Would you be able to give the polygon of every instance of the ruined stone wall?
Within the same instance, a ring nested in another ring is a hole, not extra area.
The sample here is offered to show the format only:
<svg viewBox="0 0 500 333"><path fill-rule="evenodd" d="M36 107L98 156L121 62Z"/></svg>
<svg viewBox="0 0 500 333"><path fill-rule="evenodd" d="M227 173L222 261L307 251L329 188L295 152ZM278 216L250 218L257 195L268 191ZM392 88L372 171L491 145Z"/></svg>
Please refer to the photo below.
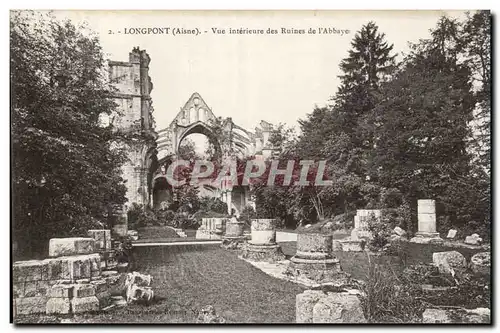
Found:
<svg viewBox="0 0 500 333"><path fill-rule="evenodd" d="M154 123L152 103L150 93L153 87L149 74L149 67L150 59L146 51L135 48L129 54L129 62L109 61L109 70L110 82L117 90L114 97L120 111L112 120L113 125L120 129L140 134L140 138L134 144L127 147L128 161L123 167L123 176L126 181L128 206L133 203L148 204L148 160L155 151L157 134L154 129Z"/></svg>

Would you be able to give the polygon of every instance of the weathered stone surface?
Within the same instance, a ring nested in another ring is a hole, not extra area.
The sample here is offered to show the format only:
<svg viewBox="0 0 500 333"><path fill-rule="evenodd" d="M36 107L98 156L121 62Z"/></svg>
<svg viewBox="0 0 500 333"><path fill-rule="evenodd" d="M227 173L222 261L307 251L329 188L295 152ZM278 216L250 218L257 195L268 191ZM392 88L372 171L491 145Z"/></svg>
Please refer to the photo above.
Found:
<svg viewBox="0 0 500 333"><path fill-rule="evenodd" d="M456 236L457 232L458 231L454 229L450 229L448 232L447 236L445 237L448 239L454 239Z"/></svg>
<svg viewBox="0 0 500 333"><path fill-rule="evenodd" d="M96 296L92 296L88 297L76 298L71 299L71 304L72 312L75 313L81 313L94 311L98 311L99 309L99 301Z"/></svg>
<svg viewBox="0 0 500 333"><path fill-rule="evenodd" d="M462 323L476 323L474 324L483 323L487 324L491 323L490 309L484 308L479 308L475 309L427 309L423 312L422 319L423 323L435 324Z"/></svg>
<svg viewBox="0 0 500 333"><path fill-rule="evenodd" d="M94 229L92 230L88 230L88 236L94 239L95 241L95 250L98 251L108 250L111 249L111 230L105 229Z"/></svg>
<svg viewBox="0 0 500 333"><path fill-rule="evenodd" d="M256 219L252 220L251 229L251 239L250 243L258 245L271 244L276 244L276 230L275 232L276 224L276 220L272 219Z"/></svg>
<svg viewBox="0 0 500 333"><path fill-rule="evenodd" d="M75 281L81 279L89 279L100 274L100 257L98 253L93 254L70 256L46 259L45 261L48 265L47 276L47 280L63 280Z"/></svg>
<svg viewBox="0 0 500 333"><path fill-rule="evenodd" d="M346 252L360 252L364 250L366 242L365 240L342 239L340 242L342 245L342 250Z"/></svg>
<svg viewBox="0 0 500 333"><path fill-rule="evenodd" d="M472 236L466 236L465 241L463 241L467 244L474 245L480 245L482 241L482 238L471 235Z"/></svg>
<svg viewBox="0 0 500 333"><path fill-rule="evenodd" d="M75 238L54 238L50 239L49 246L49 257L54 257L69 256L83 254L89 254L94 253L95 243L95 239L91 238L73 237Z"/></svg>
<svg viewBox="0 0 500 333"><path fill-rule="evenodd" d="M251 230L275 230L276 228L276 223L277 223L275 219L253 219L251 223Z"/></svg>
<svg viewBox="0 0 500 333"><path fill-rule="evenodd" d="M399 227L395 227L393 230L393 232L399 236L404 237L407 235L407 232L401 228Z"/></svg>
<svg viewBox="0 0 500 333"><path fill-rule="evenodd" d="M152 276L147 274L142 274L138 272L131 272L133 273L128 273L126 279L126 285L132 285L143 286L145 287L150 285L152 281Z"/></svg>
<svg viewBox="0 0 500 333"><path fill-rule="evenodd" d="M33 297L14 298L14 307L15 315L23 315L40 313L44 313L46 310L47 297L41 296Z"/></svg>
<svg viewBox="0 0 500 333"><path fill-rule="evenodd" d="M423 317L422 319L423 323L450 323L450 319L447 314L446 310L440 309L426 309L423 313Z"/></svg>
<svg viewBox="0 0 500 333"><path fill-rule="evenodd" d="M313 323L313 309L316 304L320 298L327 296L324 292L315 290L305 290L303 293L296 295L296 323Z"/></svg>
<svg viewBox="0 0 500 333"><path fill-rule="evenodd" d="M71 306L70 299L68 298L61 298L59 297L55 298L49 298L46 304L46 314L67 314L71 312Z"/></svg>
<svg viewBox="0 0 500 333"><path fill-rule="evenodd" d="M100 293L104 292L108 290L107 281L104 279L100 279L98 280L94 280L89 283L95 286L95 291L96 293Z"/></svg>
<svg viewBox="0 0 500 333"><path fill-rule="evenodd" d="M80 298L86 297L95 296L96 292L95 293L96 289L93 284L75 284L74 286L73 293L73 297Z"/></svg>
<svg viewBox="0 0 500 333"><path fill-rule="evenodd" d="M410 239L410 242L414 243L423 244L439 244L443 243L443 239L439 238L439 234L418 234L417 232L417 236Z"/></svg>
<svg viewBox="0 0 500 333"><path fill-rule="evenodd" d="M44 280L48 280L47 278L43 278L43 273L47 271L47 263L42 260L31 260L27 261L19 261L14 263L12 272L13 282L23 282Z"/></svg>
<svg viewBox="0 0 500 333"><path fill-rule="evenodd" d="M201 309L197 318L197 323L214 324L218 324L225 323L225 319L217 315L214 307L210 305Z"/></svg>
<svg viewBox="0 0 500 333"><path fill-rule="evenodd" d="M433 253L433 262L436 267L438 267L440 273L447 274L452 274L452 270L457 268L461 268L466 267L466 260L464 256L460 252L456 251L447 251L445 252L439 252Z"/></svg>
<svg viewBox="0 0 500 333"><path fill-rule="evenodd" d="M338 293L330 292L326 297L320 298L313 308L313 323L365 323L367 322L363 312L359 298L355 295L344 293Z"/></svg>
<svg viewBox="0 0 500 333"><path fill-rule="evenodd" d="M243 246L242 257L251 261L253 261L276 262L284 260L285 256L282 251L280 246L278 244L272 245L259 245L247 243Z"/></svg>
<svg viewBox="0 0 500 333"><path fill-rule="evenodd" d="M152 301L154 297L154 292L152 288L150 287L141 286L133 285L127 292L127 303L148 303Z"/></svg>
<svg viewBox="0 0 500 333"><path fill-rule="evenodd" d="M325 259L331 257L332 247L332 235L328 235L316 233L300 233L297 237L297 249L296 256L301 258L314 259Z"/></svg>
<svg viewBox="0 0 500 333"><path fill-rule="evenodd" d="M303 277L321 284L326 283L342 286L348 283L350 277L347 273L343 272L338 259L334 258L324 259L305 259L295 256L291 258L286 271L287 275L298 277Z"/></svg>
<svg viewBox="0 0 500 333"><path fill-rule="evenodd" d="M48 292L48 296L51 298L72 298L73 296L73 284L55 284L50 288Z"/></svg>
<svg viewBox="0 0 500 333"><path fill-rule="evenodd" d="M471 259L471 269L476 273L480 274L487 275L491 274L491 253L489 252L482 252L475 254Z"/></svg>
<svg viewBox="0 0 500 333"><path fill-rule="evenodd" d="M236 221L230 220L226 225L226 227L225 236L230 237L239 237L243 235L244 227L245 223Z"/></svg>

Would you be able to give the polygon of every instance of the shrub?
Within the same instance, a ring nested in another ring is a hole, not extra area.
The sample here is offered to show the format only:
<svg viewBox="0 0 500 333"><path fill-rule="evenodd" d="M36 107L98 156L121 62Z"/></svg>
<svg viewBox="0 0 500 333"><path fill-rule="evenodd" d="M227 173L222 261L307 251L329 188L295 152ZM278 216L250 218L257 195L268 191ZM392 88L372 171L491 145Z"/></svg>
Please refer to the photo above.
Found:
<svg viewBox="0 0 500 333"><path fill-rule="evenodd" d="M215 212L223 214L227 213L227 204L220 199L221 198L208 197L204 197L200 199L200 211L210 212Z"/></svg>
<svg viewBox="0 0 500 333"><path fill-rule="evenodd" d="M376 263L372 263L369 255L369 270L366 278L366 282L362 288L365 294L361 299L364 313L368 321L374 323L409 323L420 322L422 314L426 307L418 296L422 293L419 285L404 283L406 281L401 281L395 272L388 270L388 266L382 266Z"/></svg>

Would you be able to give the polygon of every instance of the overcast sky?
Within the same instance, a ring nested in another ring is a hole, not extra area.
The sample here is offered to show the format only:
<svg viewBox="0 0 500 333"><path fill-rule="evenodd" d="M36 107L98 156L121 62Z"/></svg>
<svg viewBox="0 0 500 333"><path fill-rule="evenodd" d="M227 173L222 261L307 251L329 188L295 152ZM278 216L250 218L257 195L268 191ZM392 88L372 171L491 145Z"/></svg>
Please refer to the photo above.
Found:
<svg viewBox="0 0 500 333"><path fill-rule="evenodd" d="M394 51L400 54L408 51L408 41L416 42L421 38L429 38L429 29L434 27L442 11L395 11L251 12L193 12L145 11L68 11L55 13L59 18L67 17L78 23L86 20L90 28L99 34L104 50L111 60L127 61L129 52L136 46L147 50L151 58L150 73L154 87L152 94L157 129L167 127L193 92L198 92L217 116L230 117L241 126L252 130L262 119L274 123L284 122L292 126L297 125L296 121L312 111L315 104L323 106L338 88L339 62L346 56L355 33L367 22L374 21L389 42L394 44ZM279 30L283 28L302 29L334 28L340 30L350 30L350 34L282 35L231 35L228 30L225 35L216 35L211 32L212 28L231 28L274 29ZM124 34L126 28L170 27L197 28L202 32L199 36L187 35L136 35ZM448 12L448 16L463 17L464 12Z"/></svg>

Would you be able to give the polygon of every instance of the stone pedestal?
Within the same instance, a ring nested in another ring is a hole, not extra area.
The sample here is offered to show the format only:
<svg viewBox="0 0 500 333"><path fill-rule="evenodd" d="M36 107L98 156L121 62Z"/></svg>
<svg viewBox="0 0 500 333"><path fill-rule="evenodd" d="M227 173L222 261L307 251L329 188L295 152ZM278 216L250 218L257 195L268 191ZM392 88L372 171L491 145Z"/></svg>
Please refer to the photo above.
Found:
<svg viewBox="0 0 500 333"><path fill-rule="evenodd" d="M418 231L415 237L410 240L411 242L420 243L439 243L443 241L440 237L439 233L436 230L436 219L435 200L427 199L418 200Z"/></svg>
<svg viewBox="0 0 500 333"><path fill-rule="evenodd" d="M197 231L196 235L196 239L207 239L218 240L222 239L226 225L229 219L226 218L202 218L201 225Z"/></svg>
<svg viewBox="0 0 500 333"><path fill-rule="evenodd" d="M350 237L356 240L359 238L371 238L372 236L369 230L369 220L373 218L377 224L381 221L381 210L369 209L358 209L356 215L354 218L354 228Z"/></svg>
<svg viewBox="0 0 500 333"><path fill-rule="evenodd" d="M323 234L306 233L302 234L298 234L297 245L297 254L291 258L286 273L295 276L304 276L319 283L334 282L340 284L345 284L349 278L342 270L339 260L332 255L332 236Z"/></svg>
<svg viewBox="0 0 500 333"><path fill-rule="evenodd" d="M243 222L233 221L229 221L226 225L226 233L222 238L222 242L221 246L226 249L237 249L241 248L247 238L243 234L244 224Z"/></svg>
<svg viewBox="0 0 500 333"><path fill-rule="evenodd" d="M274 262L284 260L285 258L280 246L276 242L276 220L272 219L259 219L255 220L252 220L251 231L251 239L243 248L243 252L242 257L253 261L261 261Z"/></svg>

